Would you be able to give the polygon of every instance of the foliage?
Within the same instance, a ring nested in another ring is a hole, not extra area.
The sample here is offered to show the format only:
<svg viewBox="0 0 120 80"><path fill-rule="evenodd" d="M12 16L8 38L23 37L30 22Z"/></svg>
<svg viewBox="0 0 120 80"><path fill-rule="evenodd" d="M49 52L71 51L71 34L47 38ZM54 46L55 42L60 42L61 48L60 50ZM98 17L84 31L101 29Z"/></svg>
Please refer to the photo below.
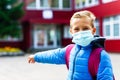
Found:
<svg viewBox="0 0 120 80"><path fill-rule="evenodd" d="M7 35L11 36L12 37L19 37L20 33L20 27L18 27L19 23L19 19L24 15L23 7L23 3L21 2L18 1L20 0L0 0L0 38L2 38Z"/></svg>
<svg viewBox="0 0 120 80"><path fill-rule="evenodd" d="M0 46L0 57L3 56L13 56L24 55L24 53L21 49L13 47L7 46L6 46L2 48Z"/></svg>

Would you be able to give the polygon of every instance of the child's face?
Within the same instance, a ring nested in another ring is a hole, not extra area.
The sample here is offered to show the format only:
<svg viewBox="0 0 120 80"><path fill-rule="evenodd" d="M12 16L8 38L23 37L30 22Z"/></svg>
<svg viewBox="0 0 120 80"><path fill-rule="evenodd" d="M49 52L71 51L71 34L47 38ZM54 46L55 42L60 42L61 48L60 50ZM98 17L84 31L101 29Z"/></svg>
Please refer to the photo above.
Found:
<svg viewBox="0 0 120 80"><path fill-rule="evenodd" d="M77 32L88 30L91 30L93 35L96 31L96 28L94 27L92 27L92 25L89 19L87 18L76 18L72 20L71 23L70 33L73 34Z"/></svg>

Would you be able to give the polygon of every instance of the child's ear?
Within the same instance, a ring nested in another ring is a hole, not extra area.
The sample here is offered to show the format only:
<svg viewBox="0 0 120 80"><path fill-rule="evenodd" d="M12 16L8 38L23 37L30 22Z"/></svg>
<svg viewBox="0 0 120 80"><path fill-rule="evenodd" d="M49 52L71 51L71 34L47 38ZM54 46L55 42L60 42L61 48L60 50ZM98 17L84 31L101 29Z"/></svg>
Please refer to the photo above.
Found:
<svg viewBox="0 0 120 80"><path fill-rule="evenodd" d="M93 28L92 34L95 34L96 30L96 28Z"/></svg>

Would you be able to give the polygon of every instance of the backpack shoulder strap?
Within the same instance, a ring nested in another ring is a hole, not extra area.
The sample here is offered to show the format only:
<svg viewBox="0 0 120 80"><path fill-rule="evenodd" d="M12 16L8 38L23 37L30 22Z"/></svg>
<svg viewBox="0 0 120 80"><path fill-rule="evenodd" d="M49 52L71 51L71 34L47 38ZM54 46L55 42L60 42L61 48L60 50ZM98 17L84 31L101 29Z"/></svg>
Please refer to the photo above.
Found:
<svg viewBox="0 0 120 80"><path fill-rule="evenodd" d="M101 54L101 50L102 52L103 48L96 48L94 49L93 49L90 55L88 63L88 68L91 75L93 79L94 80L96 80L98 69L100 61ZM115 80L115 77L113 73L113 80Z"/></svg>
<svg viewBox="0 0 120 80"><path fill-rule="evenodd" d="M102 48L97 48L93 49L90 55L88 63L88 68L90 73L93 78L93 80L96 80L97 75L96 77L97 74L100 61L101 50L102 52L103 48Z"/></svg>
<svg viewBox="0 0 120 80"><path fill-rule="evenodd" d="M69 61L70 53L72 49L74 46L74 44L72 44L68 45L68 47L66 48L65 59L67 68L69 69Z"/></svg>

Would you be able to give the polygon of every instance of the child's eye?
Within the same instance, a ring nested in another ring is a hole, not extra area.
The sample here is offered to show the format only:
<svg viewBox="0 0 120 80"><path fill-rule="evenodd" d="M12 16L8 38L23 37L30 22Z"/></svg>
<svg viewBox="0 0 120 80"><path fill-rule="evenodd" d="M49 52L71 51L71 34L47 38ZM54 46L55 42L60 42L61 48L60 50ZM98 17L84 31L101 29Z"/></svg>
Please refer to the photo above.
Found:
<svg viewBox="0 0 120 80"><path fill-rule="evenodd" d="M83 28L83 30L89 30L89 28L85 27L87 28Z"/></svg>
<svg viewBox="0 0 120 80"><path fill-rule="evenodd" d="M76 28L73 30L77 31L80 29Z"/></svg>
<svg viewBox="0 0 120 80"><path fill-rule="evenodd" d="M74 32L78 32L79 30L79 28L74 28L73 30Z"/></svg>

